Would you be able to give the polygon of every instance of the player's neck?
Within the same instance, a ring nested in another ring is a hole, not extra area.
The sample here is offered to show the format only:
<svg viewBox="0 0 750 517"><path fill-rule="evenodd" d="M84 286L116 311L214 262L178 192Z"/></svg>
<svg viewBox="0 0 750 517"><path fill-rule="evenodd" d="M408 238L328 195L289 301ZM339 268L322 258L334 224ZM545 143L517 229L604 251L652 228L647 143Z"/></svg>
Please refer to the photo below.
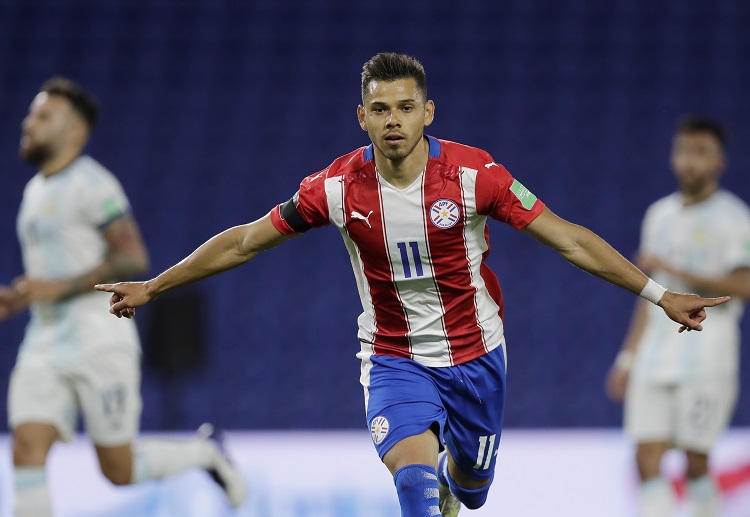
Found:
<svg viewBox="0 0 750 517"><path fill-rule="evenodd" d="M697 204L707 199L715 193L718 189L718 183L712 183L705 186L704 188L697 192L687 192L683 191L681 192L684 206L689 206Z"/></svg>
<svg viewBox="0 0 750 517"><path fill-rule="evenodd" d="M50 177L60 172L69 166L73 161L79 157L81 153L81 149L73 149L67 150L61 152L42 163L39 168L40 172L46 177Z"/></svg>
<svg viewBox="0 0 750 517"><path fill-rule="evenodd" d="M378 173L390 184L399 189L405 189L414 182L425 169L428 160L429 152L429 143L426 138L422 138L422 140L407 157L401 160L390 160L376 149L375 154L375 162Z"/></svg>

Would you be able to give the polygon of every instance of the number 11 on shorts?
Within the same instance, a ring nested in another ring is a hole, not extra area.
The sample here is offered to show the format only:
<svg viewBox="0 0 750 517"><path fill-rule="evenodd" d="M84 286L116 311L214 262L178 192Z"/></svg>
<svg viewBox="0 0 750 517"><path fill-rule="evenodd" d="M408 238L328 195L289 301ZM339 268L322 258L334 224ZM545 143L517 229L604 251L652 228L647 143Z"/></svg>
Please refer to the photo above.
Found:
<svg viewBox="0 0 750 517"><path fill-rule="evenodd" d="M491 460L493 456L494 446L496 438L496 434L489 436L479 436L479 448L476 462L473 468L487 470L490 466Z"/></svg>

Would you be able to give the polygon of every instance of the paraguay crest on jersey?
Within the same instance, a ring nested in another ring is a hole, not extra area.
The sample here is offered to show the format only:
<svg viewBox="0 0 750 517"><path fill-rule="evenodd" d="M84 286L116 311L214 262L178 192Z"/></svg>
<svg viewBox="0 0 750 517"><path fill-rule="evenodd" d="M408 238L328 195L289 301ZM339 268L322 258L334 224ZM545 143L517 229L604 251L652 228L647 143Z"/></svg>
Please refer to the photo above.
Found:
<svg viewBox="0 0 750 517"><path fill-rule="evenodd" d="M435 226L442 229L446 229L452 227L459 221L460 215L460 210L457 204L453 201L449 199L439 199L433 203L430 209L430 219Z"/></svg>

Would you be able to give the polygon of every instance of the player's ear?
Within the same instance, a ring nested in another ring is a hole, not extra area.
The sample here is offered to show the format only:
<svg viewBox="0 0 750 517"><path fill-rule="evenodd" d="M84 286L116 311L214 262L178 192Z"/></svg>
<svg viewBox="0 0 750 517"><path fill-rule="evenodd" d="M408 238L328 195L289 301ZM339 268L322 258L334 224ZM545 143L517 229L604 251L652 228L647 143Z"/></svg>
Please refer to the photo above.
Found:
<svg viewBox="0 0 750 517"><path fill-rule="evenodd" d="M432 100L428 100L425 105L425 120L424 125L429 126L432 122L434 118L435 110L435 105Z"/></svg>
<svg viewBox="0 0 750 517"><path fill-rule="evenodd" d="M357 114L360 127L365 131L367 131L367 127L365 119L365 110L363 106L362 105L358 105L357 110Z"/></svg>

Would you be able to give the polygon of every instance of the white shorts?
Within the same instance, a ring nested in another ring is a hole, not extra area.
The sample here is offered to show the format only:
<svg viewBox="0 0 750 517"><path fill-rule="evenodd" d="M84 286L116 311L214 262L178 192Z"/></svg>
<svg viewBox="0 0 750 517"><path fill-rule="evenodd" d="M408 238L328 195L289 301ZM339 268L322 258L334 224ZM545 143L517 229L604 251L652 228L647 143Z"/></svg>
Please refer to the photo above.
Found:
<svg viewBox="0 0 750 517"><path fill-rule="evenodd" d="M142 403L140 395L140 374L139 357L131 351L114 348L93 353L71 367L61 368L48 362L34 361L25 361L16 365L11 373L8 397L9 424L12 429L24 423L48 423L56 427L62 441L69 441L75 433L79 408L82 414L86 430L95 444L103 446L116 446L130 443L138 432Z"/></svg>
<svg viewBox="0 0 750 517"><path fill-rule="evenodd" d="M624 423L627 433L637 442L666 442L680 449L703 453L708 453L719 436L727 427L734 411L738 392L738 383L734 380L717 380L699 381L677 384L653 384L632 380L628 385L625 401Z"/></svg>

